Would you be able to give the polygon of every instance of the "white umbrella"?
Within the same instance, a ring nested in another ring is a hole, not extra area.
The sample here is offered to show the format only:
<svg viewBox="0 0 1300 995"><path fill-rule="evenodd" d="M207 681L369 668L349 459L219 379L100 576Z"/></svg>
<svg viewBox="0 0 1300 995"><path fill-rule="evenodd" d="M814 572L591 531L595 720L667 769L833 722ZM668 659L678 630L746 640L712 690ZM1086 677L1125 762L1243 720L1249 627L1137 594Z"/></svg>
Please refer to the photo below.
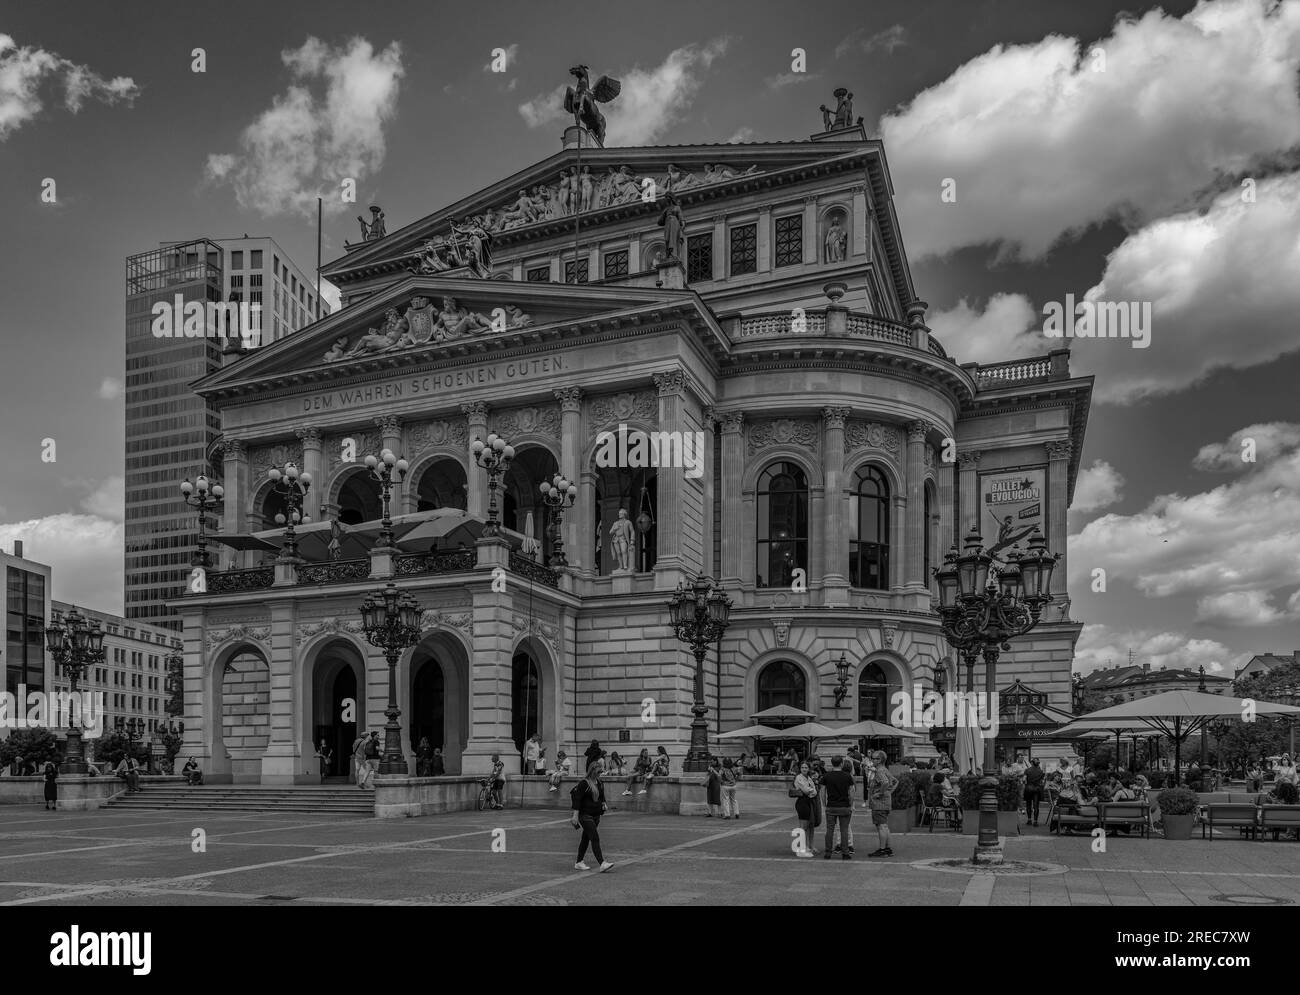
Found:
<svg viewBox="0 0 1300 995"><path fill-rule="evenodd" d="M892 726L872 720L864 720L833 730L836 736L876 738L921 738L923 734Z"/></svg>
<svg viewBox="0 0 1300 995"><path fill-rule="evenodd" d="M754 719L809 719L813 717L813 713L801 710L785 704L781 704L756 713L752 713L750 717Z"/></svg>
<svg viewBox="0 0 1300 995"><path fill-rule="evenodd" d="M718 739L749 738L760 738L780 736L780 731L764 725L751 725L724 733L717 736Z"/></svg>

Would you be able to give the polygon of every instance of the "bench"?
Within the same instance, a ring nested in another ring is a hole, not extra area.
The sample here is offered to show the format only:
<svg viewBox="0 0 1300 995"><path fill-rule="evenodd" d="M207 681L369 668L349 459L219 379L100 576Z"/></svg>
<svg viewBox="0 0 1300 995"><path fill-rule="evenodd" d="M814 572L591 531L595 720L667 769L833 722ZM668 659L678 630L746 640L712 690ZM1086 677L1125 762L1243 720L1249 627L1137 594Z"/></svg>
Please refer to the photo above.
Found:
<svg viewBox="0 0 1300 995"><path fill-rule="evenodd" d="M1223 828L1240 828L1250 836L1257 832L1259 824L1258 809L1254 804L1230 803L1212 803L1205 806L1201 818L1203 839L1207 838L1207 833L1212 840L1216 824Z"/></svg>
<svg viewBox="0 0 1300 995"><path fill-rule="evenodd" d="M1259 808L1260 817L1259 821L1260 839L1264 830L1271 830L1276 842L1281 832L1288 830L1300 830L1300 805L1293 806L1285 805L1266 805Z"/></svg>
<svg viewBox="0 0 1300 995"><path fill-rule="evenodd" d="M1091 829L1097 827L1099 823L1100 813L1098 806L1090 804L1081 805L1078 812L1062 812L1059 807L1055 807L1049 814L1049 831L1055 831L1059 836L1064 828L1077 826Z"/></svg>
<svg viewBox="0 0 1300 995"><path fill-rule="evenodd" d="M1149 838L1150 830L1150 805L1145 801L1122 801L1120 802L1106 802L1099 805L1098 825L1102 827L1121 825L1139 825L1143 838Z"/></svg>

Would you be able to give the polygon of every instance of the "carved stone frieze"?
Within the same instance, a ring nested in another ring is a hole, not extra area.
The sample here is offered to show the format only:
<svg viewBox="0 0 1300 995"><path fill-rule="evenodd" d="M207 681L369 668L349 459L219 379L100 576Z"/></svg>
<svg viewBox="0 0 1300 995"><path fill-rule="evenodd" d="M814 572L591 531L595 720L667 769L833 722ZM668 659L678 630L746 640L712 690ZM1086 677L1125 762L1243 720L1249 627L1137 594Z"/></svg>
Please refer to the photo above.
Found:
<svg viewBox="0 0 1300 995"><path fill-rule="evenodd" d="M792 445L816 452L820 450L820 433L816 422L811 419L801 418L758 419L751 425L748 435L748 451L750 455L769 447L781 445Z"/></svg>
<svg viewBox="0 0 1300 995"><path fill-rule="evenodd" d="M552 438L558 439L560 432L560 414L558 405L541 405L506 409L494 412L492 416L493 431L508 441L523 434L539 434Z"/></svg>
<svg viewBox="0 0 1300 995"><path fill-rule="evenodd" d="M464 447L468 440L468 430L465 421L460 419L435 419L429 421L419 422L410 426L407 435L411 456L415 456L427 449L441 446Z"/></svg>
<svg viewBox="0 0 1300 995"><path fill-rule="evenodd" d="M596 397L591 400L590 411L595 426L603 426L607 424L635 420L653 422L658 419L658 402L656 390L640 390Z"/></svg>
<svg viewBox="0 0 1300 995"><path fill-rule="evenodd" d="M206 633L206 647L209 652L229 639L244 639L265 644L270 638L270 626L258 627L236 624L224 629L208 629Z"/></svg>
<svg viewBox="0 0 1300 995"><path fill-rule="evenodd" d="M877 449L897 457L901 451L903 444L901 432L896 427L851 418L846 424L845 435L846 449L851 451L862 448Z"/></svg>

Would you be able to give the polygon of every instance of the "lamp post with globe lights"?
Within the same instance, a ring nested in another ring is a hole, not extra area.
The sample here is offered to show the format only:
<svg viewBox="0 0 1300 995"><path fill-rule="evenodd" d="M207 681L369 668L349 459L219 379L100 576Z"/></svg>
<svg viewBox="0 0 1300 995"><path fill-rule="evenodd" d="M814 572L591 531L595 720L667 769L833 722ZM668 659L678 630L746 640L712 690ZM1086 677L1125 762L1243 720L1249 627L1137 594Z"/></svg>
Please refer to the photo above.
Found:
<svg viewBox="0 0 1300 995"><path fill-rule="evenodd" d="M501 530L497 518L497 494L502 476L507 472L515 454L514 448L494 433L490 433L486 440L475 439L471 447L476 463L488 473L489 491L488 520L481 534L485 537L494 537L499 535Z"/></svg>
<svg viewBox="0 0 1300 995"><path fill-rule="evenodd" d="M390 516L390 502L392 490L396 483L404 480L409 466L407 460L397 457L390 449L384 448L378 457L371 455L365 456L365 464L369 470L371 479L380 484L382 509L381 530L378 537L378 549L391 549L394 542L393 523ZM396 473L396 482L393 478Z"/></svg>
<svg viewBox="0 0 1300 995"><path fill-rule="evenodd" d="M104 635L99 618L88 619L74 607L65 615L58 610L52 610L51 619L45 630L45 642L56 666L63 668L68 675L72 700L77 700L79 678L87 668L103 662L105 655L103 644ZM70 712L64 763L60 767L66 774L87 774L87 767L84 756L81 730L73 720Z"/></svg>
<svg viewBox="0 0 1300 995"><path fill-rule="evenodd" d="M384 651L389 675L384 750L378 773L387 774L406 774L408 769L401 747L400 712L397 701L396 666L400 653L419 642L422 610L409 592L400 592L391 581L385 587L366 596L360 608L364 633L370 643Z"/></svg>
<svg viewBox="0 0 1300 995"><path fill-rule="evenodd" d="M728 626L731 600L702 573L688 589L679 584L669 604L670 617L676 638L690 645L696 661L694 681L694 702L692 707L691 740L683 771L700 772L707 770L709 754L707 740L706 706L704 698L704 658L710 644L720 639Z"/></svg>
<svg viewBox="0 0 1300 995"><path fill-rule="evenodd" d="M554 512L553 524L551 567L567 567L563 549L562 528L564 511L573 505L576 499L577 491L576 485L557 473L551 482L543 481L539 486L543 504Z"/></svg>
<svg viewBox="0 0 1300 995"><path fill-rule="evenodd" d="M280 558L282 562L297 559L297 545L295 527L298 523L307 521L309 517L301 512L312 480L309 472L300 472L296 464L291 461L285 463L283 468L271 467L267 475L272 484L272 491L282 499L284 511L275 514L275 522L286 527Z"/></svg>
<svg viewBox="0 0 1300 995"><path fill-rule="evenodd" d="M942 631L949 642L972 666L976 651L982 654L986 667L987 715L993 715L996 708L996 666L1000 651L1010 650L1010 640L1028 632L1039 623L1044 606L1051 601L1051 575L1060 554L1048 553L1042 532L1036 527L1029 538L1029 551L1021 555L1013 549L997 567L992 553L984 547L977 527L973 525L960 556L954 548L946 555L943 566L934 570L939 596L933 607L940 617ZM976 863L1002 863L1002 854L997 829L996 740L990 736L985 740L984 777L981 781L979 840L973 859ZM958 722L969 717L969 706L959 710Z"/></svg>
<svg viewBox="0 0 1300 995"><path fill-rule="evenodd" d="M200 474L193 484L187 476L180 485L180 491L186 504L197 509L199 531L197 541L197 551L191 562L191 566L198 566L208 570L211 566L206 537L207 512L215 509L218 504L222 503L224 492L222 485L210 482L206 475Z"/></svg>

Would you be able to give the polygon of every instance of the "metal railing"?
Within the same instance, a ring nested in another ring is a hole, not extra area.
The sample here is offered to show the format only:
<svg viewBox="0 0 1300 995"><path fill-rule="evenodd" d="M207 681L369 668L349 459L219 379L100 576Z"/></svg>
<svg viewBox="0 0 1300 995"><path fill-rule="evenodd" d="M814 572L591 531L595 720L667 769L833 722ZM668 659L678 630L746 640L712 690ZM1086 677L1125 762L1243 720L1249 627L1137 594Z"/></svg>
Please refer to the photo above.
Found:
<svg viewBox="0 0 1300 995"><path fill-rule="evenodd" d="M297 584L324 584L353 582L366 579L371 573L371 560L367 557L333 561L323 563L301 564L296 566L295 571Z"/></svg>
<svg viewBox="0 0 1300 995"><path fill-rule="evenodd" d="M509 558L509 569L514 572L532 581L554 588L559 589L559 572L538 564L530 558L511 551Z"/></svg>
<svg viewBox="0 0 1300 995"><path fill-rule="evenodd" d="M255 568L220 571L208 571L207 576L207 593L228 593L262 589L271 587L274 582L274 568L270 566L260 566Z"/></svg>
<svg viewBox="0 0 1300 995"><path fill-rule="evenodd" d="M453 551L440 551L432 553L419 553L401 554L394 559L394 572L399 575L444 574L470 571L474 569L476 561L476 554L474 550L465 549Z"/></svg>

